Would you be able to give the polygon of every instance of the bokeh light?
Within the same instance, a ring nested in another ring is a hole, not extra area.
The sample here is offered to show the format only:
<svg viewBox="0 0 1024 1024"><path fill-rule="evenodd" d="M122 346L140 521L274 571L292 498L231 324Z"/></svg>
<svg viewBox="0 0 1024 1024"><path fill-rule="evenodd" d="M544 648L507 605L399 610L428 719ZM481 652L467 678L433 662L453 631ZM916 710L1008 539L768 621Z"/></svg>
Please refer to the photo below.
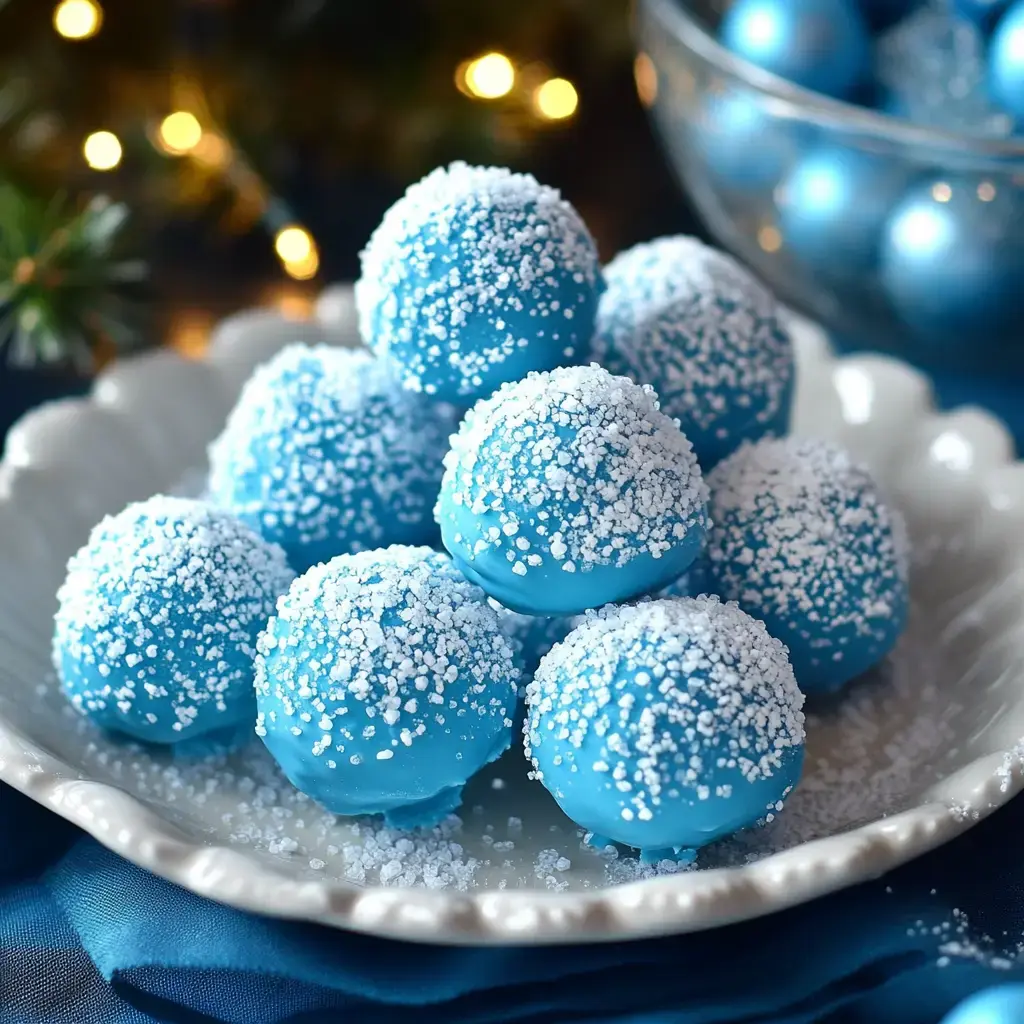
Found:
<svg viewBox="0 0 1024 1024"><path fill-rule="evenodd" d="M112 131L96 131L87 137L83 145L83 155L89 167L99 171L108 171L114 169L120 164L123 153L122 146L118 138Z"/></svg>
<svg viewBox="0 0 1024 1024"><path fill-rule="evenodd" d="M493 52L472 60L462 68L462 79L466 89L472 96L482 99L497 99L509 94L515 83L515 69L508 57L501 53Z"/></svg>
<svg viewBox="0 0 1024 1024"><path fill-rule="evenodd" d="M578 94L572 83L563 78L552 78L538 86L533 95L534 106L538 115L546 120L562 120L572 117L578 106Z"/></svg>
<svg viewBox="0 0 1024 1024"><path fill-rule="evenodd" d="M167 116L162 122L159 129L159 137L162 146L167 152L178 155L187 153L194 149L201 141L203 134L201 125L195 115L186 111L177 111Z"/></svg>
<svg viewBox="0 0 1024 1024"><path fill-rule="evenodd" d="M84 40L97 35L102 23L102 10L95 0L64 0L55 7L53 15L53 25L58 34L68 40Z"/></svg>

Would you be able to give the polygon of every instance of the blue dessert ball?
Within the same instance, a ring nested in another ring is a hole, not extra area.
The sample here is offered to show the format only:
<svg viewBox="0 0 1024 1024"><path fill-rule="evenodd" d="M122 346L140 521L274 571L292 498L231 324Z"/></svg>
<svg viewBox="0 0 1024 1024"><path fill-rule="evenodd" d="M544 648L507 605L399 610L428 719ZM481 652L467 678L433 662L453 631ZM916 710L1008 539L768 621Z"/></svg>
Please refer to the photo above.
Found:
<svg viewBox="0 0 1024 1024"><path fill-rule="evenodd" d="M1007 110L1015 119L1024 120L1024 0L1018 0L1000 19L990 41L988 62L988 83L993 99Z"/></svg>
<svg viewBox="0 0 1024 1024"><path fill-rule="evenodd" d="M942 1020L941 1024L1021 1024L1024 1020L1024 984L1017 983L991 987L975 994L962 1002Z"/></svg>
<svg viewBox="0 0 1024 1024"><path fill-rule="evenodd" d="M799 132L792 123L781 120L765 110L763 99L744 91L729 89L723 92L710 92L705 95L699 119L691 129L696 151L719 186L740 191L768 191L776 185L799 150Z"/></svg>
<svg viewBox="0 0 1024 1024"><path fill-rule="evenodd" d="M908 568L902 519L884 504L868 471L855 463L843 449L825 442L785 439L745 445L709 475L710 511L715 529L709 534L705 567L710 588L724 599L737 601L747 612L764 622L769 632L786 644L799 686L807 694L835 691L876 664L891 650L904 628L908 612Z"/></svg>
<svg viewBox="0 0 1024 1024"><path fill-rule="evenodd" d="M875 271L881 246L882 230L892 206L899 200L906 183L906 172L896 161L840 145L815 147L796 164L779 189L779 225L786 247L818 275L831 280L857 280Z"/></svg>
<svg viewBox="0 0 1024 1024"><path fill-rule="evenodd" d="M596 246L576 210L554 189L539 184L532 176L457 163L438 169L413 186L387 213L362 254L362 273L355 289L362 338L377 352L395 360L407 388L463 405L490 394L502 383L519 379L529 373L585 360L602 283Z"/></svg>
<svg viewBox="0 0 1024 1024"><path fill-rule="evenodd" d="M880 267L881 282L892 306L912 332L930 344L950 350L965 349L983 339L987 342L1015 341L1024 311L1024 235L1019 228L1024 207L1014 183L995 178L938 178L913 186L894 208L883 233Z"/></svg>
<svg viewBox="0 0 1024 1024"><path fill-rule="evenodd" d="M437 537L432 514L443 470L442 457L458 418L453 410L404 391L388 366L363 350L293 345L255 371L210 453L209 495L214 502L234 512L266 538L282 545L297 572L341 554L392 544L427 544Z"/></svg>
<svg viewBox="0 0 1024 1024"><path fill-rule="evenodd" d="M870 37L863 18L852 0L735 0L725 13L720 26L720 37L726 47L750 62L805 88L840 98L848 97L860 87L870 71Z"/></svg>
<svg viewBox="0 0 1024 1024"><path fill-rule="evenodd" d="M680 576L700 551L706 527L706 489L690 444L671 418L660 411L654 391L596 366L559 369L507 385L469 411L447 457L437 512L444 544L459 568L504 607L524 614L546 616L567 615L652 592Z"/></svg>
<svg viewBox="0 0 1024 1024"><path fill-rule="evenodd" d="M603 610L591 615L544 658L527 692L526 750L538 778L572 820L599 836L647 852L697 849L738 830L771 818L800 778L804 737L803 702L783 645L735 605L706 598L663 600Z"/></svg>
<svg viewBox="0 0 1024 1024"><path fill-rule="evenodd" d="M241 728L250 735L255 713L253 662L257 637L293 576L282 551L228 513L196 500L158 496L133 505L97 524L84 547L69 562L66 579L59 591L53 646L54 663L64 689L75 708L106 729L149 743L168 744Z"/></svg>
<svg viewBox="0 0 1024 1024"><path fill-rule="evenodd" d="M256 662L257 732L292 783L334 813L345 815L381 814L396 827L434 826L459 805L465 780L510 747L513 710L522 670L519 656L481 590L463 578L447 556L427 548L395 546L386 549L340 556L296 579L259 639Z"/></svg>
<svg viewBox="0 0 1024 1024"><path fill-rule="evenodd" d="M788 431L795 372L791 342L776 299L732 258L687 236L673 236L636 246L616 257L606 268L608 287L600 302L594 356L609 370L655 388L664 414L678 419L705 472L745 441Z"/></svg>

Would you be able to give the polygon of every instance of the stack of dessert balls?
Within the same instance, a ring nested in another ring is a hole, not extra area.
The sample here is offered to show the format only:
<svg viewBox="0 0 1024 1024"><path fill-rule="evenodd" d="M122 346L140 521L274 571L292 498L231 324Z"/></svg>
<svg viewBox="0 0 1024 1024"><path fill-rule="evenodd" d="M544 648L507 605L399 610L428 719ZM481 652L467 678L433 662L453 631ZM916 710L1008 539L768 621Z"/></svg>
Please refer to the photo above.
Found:
<svg viewBox="0 0 1024 1024"><path fill-rule="evenodd" d="M835 445L786 439L794 377L791 344L776 300L730 258L687 237L665 238L623 253L602 269L587 226L557 191L509 170L452 164L411 187L387 214L365 249L356 297L365 350L291 345L253 373L211 452L207 494L203 501L157 496L104 520L70 562L56 617L54 662L73 705L109 731L188 752L256 732L292 783L337 815L381 815L396 828L430 827L458 808L464 783L522 735L532 774L598 845L619 842L649 857L684 856L726 834L771 819L801 776L805 693L833 692L886 656L904 625L908 576L898 524L866 471Z"/></svg>

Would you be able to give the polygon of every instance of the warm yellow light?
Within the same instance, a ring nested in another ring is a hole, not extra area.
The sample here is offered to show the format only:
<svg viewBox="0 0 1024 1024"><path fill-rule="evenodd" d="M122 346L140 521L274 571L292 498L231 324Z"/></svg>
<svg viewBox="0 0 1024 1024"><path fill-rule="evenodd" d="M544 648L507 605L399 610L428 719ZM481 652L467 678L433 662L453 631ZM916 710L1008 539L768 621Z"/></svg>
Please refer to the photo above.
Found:
<svg viewBox="0 0 1024 1024"><path fill-rule="evenodd" d="M781 249L783 240L781 235L777 228L769 225L764 225L758 232L758 245L767 253L776 253Z"/></svg>
<svg viewBox="0 0 1024 1024"><path fill-rule="evenodd" d="M204 132L199 141L192 149L191 154L194 159L203 165L213 168L222 168L231 160L231 146L223 136L213 132Z"/></svg>
<svg viewBox="0 0 1024 1024"><path fill-rule="evenodd" d="M165 150L173 154L184 154L190 152L199 144L203 134L201 125L194 115L186 111L178 111L167 116L162 122L159 129L159 135L161 143Z"/></svg>
<svg viewBox="0 0 1024 1024"><path fill-rule="evenodd" d="M500 53L495 52L484 55L472 61L465 67L464 74L465 87L471 95L483 99L496 99L507 95L513 88L515 81L515 69L508 57Z"/></svg>
<svg viewBox="0 0 1024 1024"><path fill-rule="evenodd" d="M651 59L645 52L640 52L634 60L634 78L639 99L645 107L652 107L657 99L658 85L657 72Z"/></svg>
<svg viewBox="0 0 1024 1024"><path fill-rule="evenodd" d="M70 40L83 40L92 37L99 31L102 21L102 10L94 0L62 0L53 11L53 25L59 35Z"/></svg>
<svg viewBox="0 0 1024 1024"><path fill-rule="evenodd" d="M282 265L286 273L295 280L309 280L316 276L319 268L319 256L314 248L304 259L283 261Z"/></svg>
<svg viewBox="0 0 1024 1024"><path fill-rule="evenodd" d="M947 182L939 182L932 186L932 196L937 202L944 203L948 203L952 196L952 188Z"/></svg>
<svg viewBox="0 0 1024 1024"><path fill-rule="evenodd" d="M275 238L275 250L280 259L286 263L297 263L308 259L315 251L315 245L311 236L304 228L293 225L280 229Z"/></svg>
<svg viewBox="0 0 1024 1024"><path fill-rule="evenodd" d="M121 143L114 133L107 131L99 131L91 134L86 138L83 147L83 155L89 167L95 170L106 171L116 168L121 161L123 153Z"/></svg>
<svg viewBox="0 0 1024 1024"><path fill-rule="evenodd" d="M570 81L560 78L554 78L543 83L535 91L533 95L534 106L539 116L547 120L563 120L569 118L576 112L578 105L578 93Z"/></svg>

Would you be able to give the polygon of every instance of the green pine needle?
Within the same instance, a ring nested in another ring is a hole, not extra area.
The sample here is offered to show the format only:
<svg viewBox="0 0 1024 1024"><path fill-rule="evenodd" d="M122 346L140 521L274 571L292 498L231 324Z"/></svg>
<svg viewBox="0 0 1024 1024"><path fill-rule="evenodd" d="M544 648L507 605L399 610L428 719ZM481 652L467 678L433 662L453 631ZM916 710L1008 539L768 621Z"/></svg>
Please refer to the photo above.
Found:
<svg viewBox="0 0 1024 1024"><path fill-rule="evenodd" d="M130 288L146 278L147 269L143 261L121 257L121 239L130 214L126 206L98 196L77 210L61 195L43 203L8 182L0 182L0 351L17 364L64 363L86 371L93 368L98 349L126 349L138 345L146 335L142 329L146 307L130 294Z"/></svg>

